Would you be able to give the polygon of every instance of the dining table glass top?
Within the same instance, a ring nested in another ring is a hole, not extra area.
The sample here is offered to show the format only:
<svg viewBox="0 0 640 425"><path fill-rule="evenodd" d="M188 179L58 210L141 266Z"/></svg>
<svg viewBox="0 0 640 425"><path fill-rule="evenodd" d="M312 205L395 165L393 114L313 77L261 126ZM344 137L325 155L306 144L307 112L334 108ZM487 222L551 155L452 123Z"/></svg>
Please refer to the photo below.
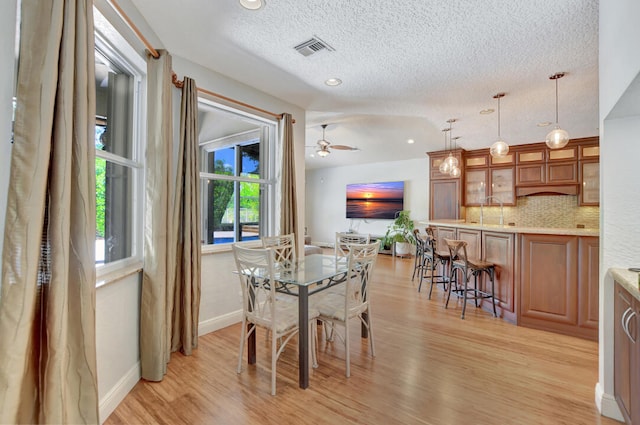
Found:
<svg viewBox="0 0 640 425"><path fill-rule="evenodd" d="M334 255L312 254L299 259L293 267L280 269L276 271L277 280L283 283L299 286L308 286L330 279L347 272L347 262L345 258L337 260Z"/></svg>

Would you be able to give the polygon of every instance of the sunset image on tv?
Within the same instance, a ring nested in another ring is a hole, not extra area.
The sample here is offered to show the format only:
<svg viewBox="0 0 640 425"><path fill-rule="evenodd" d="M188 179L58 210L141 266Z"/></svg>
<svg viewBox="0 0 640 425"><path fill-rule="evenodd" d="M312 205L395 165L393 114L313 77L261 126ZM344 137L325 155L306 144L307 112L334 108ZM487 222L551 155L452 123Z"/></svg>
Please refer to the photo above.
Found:
<svg viewBox="0 0 640 425"><path fill-rule="evenodd" d="M346 194L347 199L346 208L346 218L394 219L397 212L403 210L404 186L404 182L400 181L398 182L364 183L347 185Z"/></svg>

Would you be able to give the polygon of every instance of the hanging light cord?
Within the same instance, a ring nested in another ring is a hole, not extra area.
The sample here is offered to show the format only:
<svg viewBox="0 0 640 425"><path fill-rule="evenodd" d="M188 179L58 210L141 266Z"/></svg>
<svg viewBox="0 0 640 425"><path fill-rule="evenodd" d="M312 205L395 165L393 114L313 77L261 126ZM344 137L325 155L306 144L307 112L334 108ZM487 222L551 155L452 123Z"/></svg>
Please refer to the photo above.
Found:
<svg viewBox="0 0 640 425"><path fill-rule="evenodd" d="M558 78L555 78L556 93L556 125L558 125Z"/></svg>
<svg viewBox="0 0 640 425"><path fill-rule="evenodd" d="M498 102L498 116L497 114L498 120L498 140L501 140L501 136L500 127L501 129L500 120L500 96L497 98Z"/></svg>

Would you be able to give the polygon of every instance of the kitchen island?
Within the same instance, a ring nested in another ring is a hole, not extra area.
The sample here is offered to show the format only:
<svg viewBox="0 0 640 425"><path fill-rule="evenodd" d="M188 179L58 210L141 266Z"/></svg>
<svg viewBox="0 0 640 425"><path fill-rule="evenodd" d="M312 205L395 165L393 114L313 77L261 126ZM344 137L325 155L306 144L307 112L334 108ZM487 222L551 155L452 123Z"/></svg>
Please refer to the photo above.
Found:
<svg viewBox="0 0 640 425"><path fill-rule="evenodd" d="M467 250L469 257L494 263L496 268L495 289L499 317L514 324L596 340L598 329L599 229L524 227L470 223L460 220L433 220L418 223L422 227L430 226L437 229L438 250L446 250L443 238L467 240ZM488 310L491 304L485 300L482 307Z"/></svg>

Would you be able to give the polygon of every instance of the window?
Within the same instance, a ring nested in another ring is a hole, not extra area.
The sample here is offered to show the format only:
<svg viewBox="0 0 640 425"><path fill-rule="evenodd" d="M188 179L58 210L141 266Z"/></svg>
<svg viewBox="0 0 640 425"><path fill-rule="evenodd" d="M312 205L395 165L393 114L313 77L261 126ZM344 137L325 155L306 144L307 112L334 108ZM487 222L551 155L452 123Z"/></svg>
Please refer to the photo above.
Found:
<svg viewBox="0 0 640 425"><path fill-rule="evenodd" d="M94 8L96 19L95 50L96 96L95 159L96 177L96 266L111 265L107 270L127 263L126 259L140 259L142 254L141 248L143 171L141 141L141 106L142 60L138 55L121 49L124 40L116 39L117 33L110 31L105 31L110 37L104 37L99 29L108 24Z"/></svg>
<svg viewBox="0 0 640 425"><path fill-rule="evenodd" d="M270 211L273 204L273 142L275 138L276 124L226 109L201 100L199 105L201 168L202 240L203 244L219 244L258 239L262 234L266 234L271 223Z"/></svg>

